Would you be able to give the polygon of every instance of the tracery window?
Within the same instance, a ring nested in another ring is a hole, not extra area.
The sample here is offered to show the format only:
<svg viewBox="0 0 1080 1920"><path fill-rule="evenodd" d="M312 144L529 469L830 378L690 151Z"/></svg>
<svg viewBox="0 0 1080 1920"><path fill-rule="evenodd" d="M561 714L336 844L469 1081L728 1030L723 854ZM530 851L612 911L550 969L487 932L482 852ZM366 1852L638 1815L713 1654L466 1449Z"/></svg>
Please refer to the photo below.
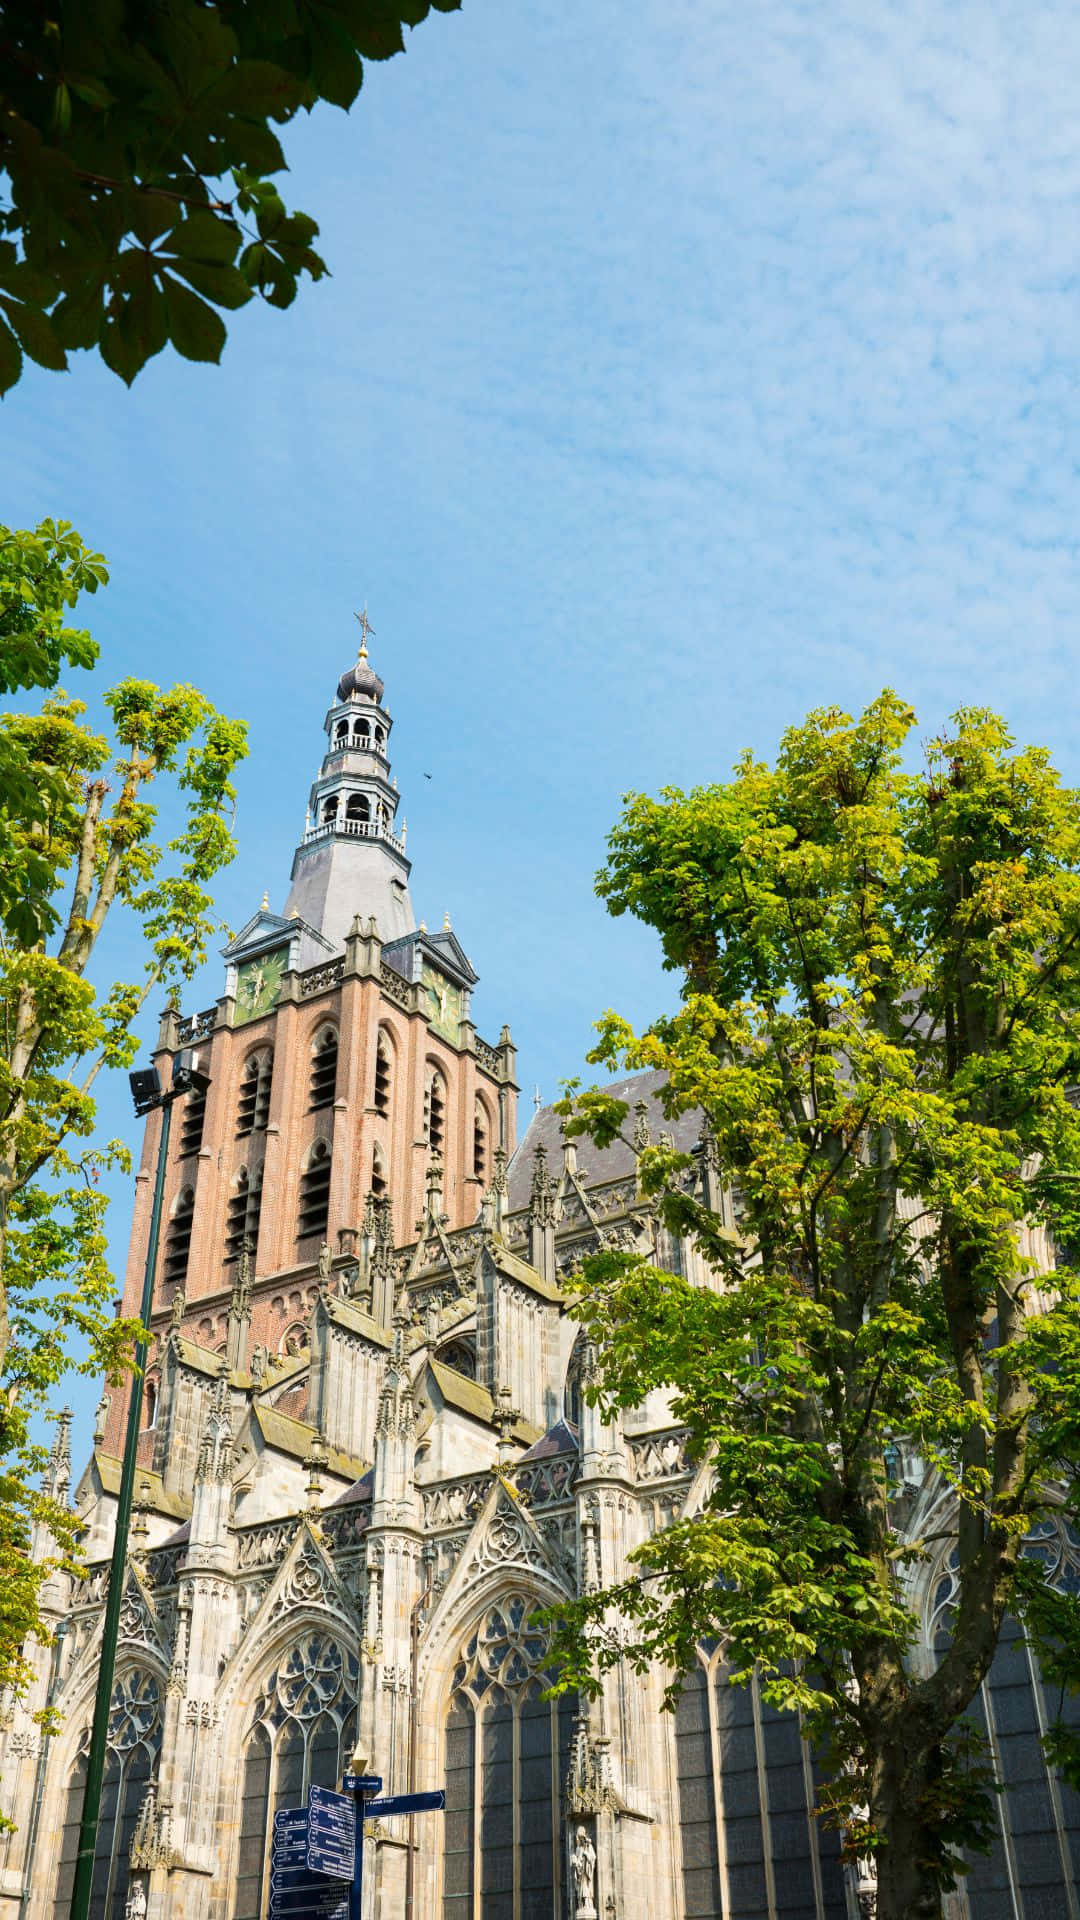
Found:
<svg viewBox="0 0 1080 1920"><path fill-rule="evenodd" d="M331 1149L327 1140L317 1140L311 1148L300 1183L300 1202L298 1226L298 1238L306 1238L316 1234L324 1235L328 1224L331 1170L332 1166Z"/></svg>
<svg viewBox="0 0 1080 1920"><path fill-rule="evenodd" d="M263 1686L246 1739L242 1767L239 1852L232 1920L264 1920L268 1893L268 1854L274 1814L280 1807L302 1805L312 1784L337 1788L356 1738L355 1705L358 1688L358 1664L355 1655L325 1633L309 1632L285 1652Z"/></svg>
<svg viewBox="0 0 1080 1920"><path fill-rule="evenodd" d="M249 1057L241 1083L237 1119L237 1135L242 1136L264 1130L268 1124L273 1064L273 1052L269 1049L261 1049Z"/></svg>
<svg viewBox="0 0 1080 1920"><path fill-rule="evenodd" d="M558 1920L564 1910L561 1829L561 1797L568 1770L574 1703L570 1695L553 1702L542 1699L549 1641L529 1623L538 1601L521 1593L510 1593L491 1608L463 1645L455 1674L445 1733L446 1804L443 1825L443 1920Z"/></svg>
<svg viewBox="0 0 1080 1920"><path fill-rule="evenodd" d="M310 1109L318 1109L333 1104L336 1090L338 1051L338 1034L333 1026L327 1025L320 1030L315 1039L311 1058Z"/></svg>
<svg viewBox="0 0 1080 1920"><path fill-rule="evenodd" d="M1080 1702L1046 1686L1036 1659L1016 1620L1007 1616L991 1669L968 1712L988 1742L990 1760L1003 1791L992 1795L994 1833L990 1852L971 1856L965 1889L971 1913L981 1920L1012 1920L1018 1911L1013 1889L1036 1890L1046 1912L1072 1913L1080 1886L1080 1798L1047 1763L1041 1737L1058 1715L1075 1732L1080 1724ZM1025 1552L1043 1563L1047 1580L1067 1593L1080 1593L1080 1533L1061 1516L1049 1515L1035 1524L1025 1539ZM942 1564L931 1595L928 1638L939 1658L948 1643L950 1622L960 1587L955 1549Z"/></svg>
<svg viewBox="0 0 1080 1920"><path fill-rule="evenodd" d="M732 1686L724 1659L716 1649L702 1651L698 1664L685 1678L674 1718L685 1920L703 1920L728 1911L776 1920L845 1920L847 1911L837 1833L820 1826L813 1811L819 1778L813 1755L802 1737L797 1714L776 1709L763 1699L755 1677L748 1686Z"/></svg>
<svg viewBox="0 0 1080 1920"><path fill-rule="evenodd" d="M90 1920L123 1920L128 1886L128 1861L135 1823L160 1752L162 1728L161 1689L155 1674L130 1668L118 1676L112 1692L105 1769L89 1912ZM83 1734L78 1757L69 1779L59 1851L59 1861L53 1906L53 1920L68 1920L86 1779L86 1756L90 1735L89 1724Z"/></svg>
<svg viewBox="0 0 1080 1920"><path fill-rule="evenodd" d="M180 1283L186 1277L193 1225L195 1195L193 1187L187 1186L182 1189L173 1206L165 1249L163 1275L165 1282Z"/></svg>

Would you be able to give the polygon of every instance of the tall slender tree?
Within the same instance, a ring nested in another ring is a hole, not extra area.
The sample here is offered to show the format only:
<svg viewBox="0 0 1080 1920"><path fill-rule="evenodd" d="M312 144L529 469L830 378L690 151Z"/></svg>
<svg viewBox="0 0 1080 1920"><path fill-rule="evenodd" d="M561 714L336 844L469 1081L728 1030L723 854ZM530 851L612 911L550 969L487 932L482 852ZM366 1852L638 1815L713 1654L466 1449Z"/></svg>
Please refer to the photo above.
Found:
<svg viewBox="0 0 1080 1920"><path fill-rule="evenodd" d="M1074 1511L1080 1426L1080 1289L1070 1255L1080 1239L1080 804L1039 749L1018 749L993 713L964 709L913 770L904 761L914 714L887 691L858 720L824 709L785 736L774 767L745 755L728 784L628 799L597 886L613 914L632 913L659 931L666 965L682 977L681 1007L638 1036L613 1012L602 1019L595 1063L665 1071L668 1113L703 1110L707 1145L737 1197L737 1232L725 1231L701 1200L692 1157L655 1146L641 1154L641 1176L668 1228L694 1237L716 1279L705 1287L616 1251L589 1258L573 1290L600 1371L589 1393L612 1408L664 1385L713 1477L705 1511L661 1530L631 1555L621 1584L569 1607L559 1630L564 1684L589 1687L617 1659L667 1663L673 1699L703 1637L722 1637L737 1679L757 1670L766 1698L798 1710L833 1762L824 1811L845 1824L850 1849L876 1863L879 1920L935 1920L967 1848L985 1841L991 1809L987 1758L966 1715L990 1667L1007 1613L1021 1615L1060 1679L1075 1684L1080 1663L1077 1603L1049 1586L1024 1541L1035 1523ZM898 1526L890 1462L904 1445L943 1495L930 1536ZM957 1584L947 1639L928 1648L913 1607L922 1578L953 1555ZM564 1106L567 1129L610 1142L627 1117L623 1102L573 1087ZM1068 1728L1051 1729L1052 1758L1076 1774Z"/></svg>
<svg viewBox="0 0 1080 1920"><path fill-rule="evenodd" d="M198 690L183 685L164 691L141 679L125 679L104 696L113 738L86 725L84 704L55 689L64 666L92 668L98 652L88 633L65 624L69 608L108 581L104 561L65 523L45 522L33 532L0 529L0 683L6 695L44 692L36 710L0 712L0 1687L26 1677L19 1649L39 1624L36 1600L49 1563L31 1563L28 1546L35 1521L45 1521L61 1554L75 1543L72 1515L33 1484L44 1457L32 1440L32 1421L69 1370L116 1375L129 1355L133 1325L112 1319L113 1278L106 1258L104 1169L128 1163L123 1145L96 1141L94 1084L102 1067L129 1065L134 1053L133 1024L152 990L190 977L203 958L215 922L207 884L231 857L232 771L246 751L244 726L221 716ZM130 920L146 954L141 979L95 984L93 962L106 923L119 914ZM164 843L157 834L157 791L162 788L185 803L182 829Z"/></svg>

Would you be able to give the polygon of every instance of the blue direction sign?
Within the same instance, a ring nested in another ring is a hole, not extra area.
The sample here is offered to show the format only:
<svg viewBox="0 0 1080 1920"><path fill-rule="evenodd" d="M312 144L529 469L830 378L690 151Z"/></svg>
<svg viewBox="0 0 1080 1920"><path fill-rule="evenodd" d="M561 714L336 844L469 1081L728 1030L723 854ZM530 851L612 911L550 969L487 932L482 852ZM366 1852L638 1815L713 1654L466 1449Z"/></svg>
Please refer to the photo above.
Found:
<svg viewBox="0 0 1080 1920"><path fill-rule="evenodd" d="M355 1806L352 1796L314 1785L309 1791L307 1842L307 1864L312 1871L343 1880L352 1881L355 1864Z"/></svg>
<svg viewBox="0 0 1080 1920"><path fill-rule="evenodd" d="M445 1805L445 1790L431 1790L372 1799L365 1802L364 1813L365 1818L414 1813L424 1811L442 1810Z"/></svg>
<svg viewBox="0 0 1080 1920"><path fill-rule="evenodd" d="M282 1889L271 1887L269 1920L349 1920L349 1888L345 1886L330 1886L310 1875L304 1885Z"/></svg>

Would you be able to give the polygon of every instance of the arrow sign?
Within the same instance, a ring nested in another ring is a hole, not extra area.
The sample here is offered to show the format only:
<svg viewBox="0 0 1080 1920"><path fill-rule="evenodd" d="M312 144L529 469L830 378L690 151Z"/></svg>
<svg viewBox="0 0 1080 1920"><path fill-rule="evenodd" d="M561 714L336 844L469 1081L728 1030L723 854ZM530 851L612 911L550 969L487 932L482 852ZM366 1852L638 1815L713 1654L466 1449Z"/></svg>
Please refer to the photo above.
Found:
<svg viewBox="0 0 1080 1920"><path fill-rule="evenodd" d="M370 1818L427 1811L442 1810L445 1805L445 1790L432 1790L380 1798L367 1801L364 1808L364 1818Z"/></svg>
<svg viewBox="0 0 1080 1920"><path fill-rule="evenodd" d="M348 1920L348 1890L340 1887L329 1887L309 1877L303 1884L285 1889L272 1888L270 1899L270 1920Z"/></svg>

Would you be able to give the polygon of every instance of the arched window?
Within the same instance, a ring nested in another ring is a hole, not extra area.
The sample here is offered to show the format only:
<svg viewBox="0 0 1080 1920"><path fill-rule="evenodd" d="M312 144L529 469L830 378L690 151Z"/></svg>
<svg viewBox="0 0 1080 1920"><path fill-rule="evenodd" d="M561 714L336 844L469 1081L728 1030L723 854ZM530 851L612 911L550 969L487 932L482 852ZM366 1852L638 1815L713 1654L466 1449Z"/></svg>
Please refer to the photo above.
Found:
<svg viewBox="0 0 1080 1920"><path fill-rule="evenodd" d="M489 1115L482 1101L478 1098L475 1103L473 1137L473 1173L475 1178L485 1182L488 1178L490 1129Z"/></svg>
<svg viewBox="0 0 1080 1920"><path fill-rule="evenodd" d="M377 724L374 729L374 742L376 751L381 751L384 743L384 729Z"/></svg>
<svg viewBox="0 0 1080 1920"><path fill-rule="evenodd" d="M163 1277L166 1282L178 1283L184 1281L187 1271L193 1222L195 1196L193 1187L185 1186L177 1197L172 1210L165 1250Z"/></svg>
<svg viewBox="0 0 1080 1920"><path fill-rule="evenodd" d="M253 1250L257 1245L261 1208L262 1186L262 1165L252 1170L241 1168L236 1176L228 1203L224 1259L228 1263L238 1260L247 1241Z"/></svg>
<svg viewBox="0 0 1080 1920"><path fill-rule="evenodd" d="M152 1777L162 1738L160 1684L153 1674L130 1669L116 1678L111 1699L106 1760L89 1911L91 1920L123 1920L128 1887L128 1860L136 1819ZM86 1778L86 1751L82 1751L69 1779L53 1908L53 1920L68 1920ZM83 1739L89 1744L89 1727Z"/></svg>
<svg viewBox="0 0 1080 1920"><path fill-rule="evenodd" d="M312 1050L310 1090L310 1108L315 1109L331 1105L335 1097L337 1072L338 1040L337 1030L330 1025L322 1027L316 1036Z"/></svg>
<svg viewBox="0 0 1080 1920"><path fill-rule="evenodd" d="M1007 1616L989 1673L967 1712L983 1736L990 1739L1000 1791L992 1796L993 1835L989 1852L970 1855L964 1883L972 1915L1011 1910L1009 1889L1015 1875L1021 1886L1037 1884L1045 1912L1067 1913L1076 1884L1074 1862L1080 1854L1080 1799L1048 1764L1041 1736L1059 1718L1074 1734L1080 1724L1080 1701L1058 1688L1047 1686L1034 1653L1015 1618ZM1060 1514L1037 1521L1024 1540L1024 1554L1041 1561L1047 1583L1073 1595L1080 1590L1080 1533ZM946 1649L959 1589L955 1548L941 1565L931 1591L928 1639L939 1660Z"/></svg>
<svg viewBox="0 0 1080 1920"><path fill-rule="evenodd" d="M469 1336L452 1340L438 1350L434 1357L438 1362L451 1368L471 1379L476 1379L477 1361L475 1342Z"/></svg>
<svg viewBox="0 0 1080 1920"><path fill-rule="evenodd" d="M184 1098L181 1120L179 1155L183 1157L196 1153L202 1147L206 1107L206 1088L192 1088Z"/></svg>
<svg viewBox="0 0 1080 1920"><path fill-rule="evenodd" d="M336 723L335 732L335 742L341 745L347 744L349 735L349 724L347 718L342 718Z"/></svg>
<svg viewBox="0 0 1080 1920"><path fill-rule="evenodd" d="M376 1112L384 1117L389 1115L390 1107L392 1068L392 1052L391 1045L384 1031L380 1030L378 1035L376 1051L374 1093L374 1104Z"/></svg>
<svg viewBox="0 0 1080 1920"><path fill-rule="evenodd" d="M323 802L322 813L322 819L324 823L331 823L337 820L339 800L337 794L332 794Z"/></svg>
<svg viewBox="0 0 1080 1920"><path fill-rule="evenodd" d="M369 797L364 794L354 793L349 795L346 806L346 817L349 821L366 823L370 821L371 815L371 806Z"/></svg>
<svg viewBox="0 0 1080 1920"><path fill-rule="evenodd" d="M560 1786L567 1776L575 1700L567 1695L552 1703L541 1698L548 1647L547 1637L528 1624L538 1601L515 1592L492 1607L461 1649L446 1723L443 1906L443 1920L469 1920L478 1911L494 1920L519 1912L523 1920L552 1920L563 1913L563 1867L560 1822Z"/></svg>
<svg viewBox="0 0 1080 1920"><path fill-rule="evenodd" d="M237 1135L242 1136L265 1129L268 1122L273 1065L273 1052L269 1049L263 1049L251 1055L246 1065L240 1088L237 1119Z"/></svg>
<svg viewBox="0 0 1080 1920"><path fill-rule="evenodd" d="M777 1912L804 1912L809 1920L845 1920L847 1910L838 1833L819 1824L813 1807L820 1777L802 1735L797 1714L772 1708L761 1696L756 1677L746 1685L731 1685L728 1666L714 1648L685 1676L675 1715L676 1766L685 1914L707 1915L728 1910L721 1896L721 1877L726 1878L728 1902L736 1895L746 1912L771 1911L769 1884L773 1883Z"/></svg>
<svg viewBox="0 0 1080 1920"><path fill-rule="evenodd" d="M425 1083L423 1132L425 1140L433 1153L442 1152L445 1130L445 1106L446 1100L445 1083L439 1070L434 1066L429 1069Z"/></svg>
<svg viewBox="0 0 1080 1920"><path fill-rule="evenodd" d="M303 1805L311 1785L335 1787L346 1768L355 1738L355 1709L359 1671L356 1657L326 1634L308 1632L282 1656L260 1693L245 1744L241 1778L240 1843L231 1920L260 1920L265 1910L264 1898L274 1813L282 1807Z"/></svg>
<svg viewBox="0 0 1080 1920"><path fill-rule="evenodd" d="M383 1195L387 1190L386 1160L382 1149L376 1142L373 1147L372 1160L371 1186L370 1191L377 1197Z"/></svg>
<svg viewBox="0 0 1080 1920"><path fill-rule="evenodd" d="M319 1139L311 1148L300 1183L300 1201L298 1227L298 1237L302 1239L314 1235L325 1236L328 1222L331 1169L331 1149L328 1142Z"/></svg>
<svg viewBox="0 0 1080 1920"><path fill-rule="evenodd" d="M367 750L370 743L370 724L366 718L360 717L353 722L353 732L356 745L363 750Z"/></svg>

